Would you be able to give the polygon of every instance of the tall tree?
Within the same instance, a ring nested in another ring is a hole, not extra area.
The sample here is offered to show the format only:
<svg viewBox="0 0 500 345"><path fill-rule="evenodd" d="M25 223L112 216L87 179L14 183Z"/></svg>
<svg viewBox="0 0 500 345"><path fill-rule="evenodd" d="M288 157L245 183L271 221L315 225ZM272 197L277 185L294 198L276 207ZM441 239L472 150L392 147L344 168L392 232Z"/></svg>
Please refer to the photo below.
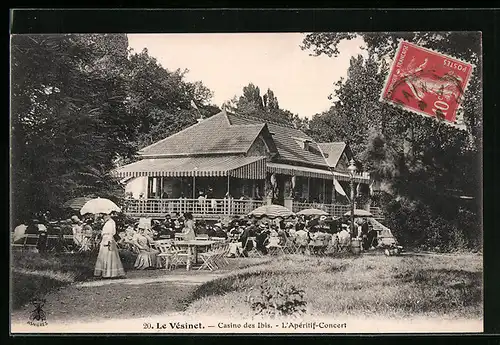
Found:
<svg viewBox="0 0 500 345"><path fill-rule="evenodd" d="M331 57L336 57L340 52L338 48L340 42L361 36L366 44L366 49L380 62L389 60L393 58L400 39L406 40L469 62L476 65L464 97L467 101L463 103L463 118L472 139L477 146L481 146L482 110L481 81L482 71L482 61L481 34L477 32L412 32L378 33L317 33L307 34L304 39L301 48L305 50L311 50L317 56L324 54Z"/></svg>
<svg viewBox="0 0 500 345"><path fill-rule="evenodd" d="M299 129L306 130L308 126L308 122L307 118L301 118L298 114L294 114L287 110L280 108L278 100L273 91L268 88L265 94L261 96L259 87L251 83L243 88L243 95L238 98L236 96L231 100L224 103L224 107L241 114L262 118L266 120L291 125Z"/></svg>
<svg viewBox="0 0 500 345"><path fill-rule="evenodd" d="M48 209L70 197L87 193L114 194L116 185L107 173L113 166L114 159L119 155L126 156L133 153L131 142L134 138L132 127L133 119L125 109L126 83L123 68L127 60L127 39L125 35L18 35L11 38L12 91L11 102L12 144L12 195L14 210L18 215Z"/></svg>
<svg viewBox="0 0 500 345"><path fill-rule="evenodd" d="M368 128L379 128L385 124L385 119L382 115L383 106L379 106L378 98L388 69L384 62L380 67L372 54L366 60L360 55L351 59L346 78L340 80L335 84L336 88L329 98L334 101L332 107L321 115L313 117L310 123L310 132L323 141L343 141L348 142L355 153L360 154L366 145Z"/></svg>
<svg viewBox="0 0 500 345"><path fill-rule="evenodd" d="M124 193L109 173L118 164L134 159L137 149L169 135L195 122L198 116L208 117L218 112L218 108L208 103L212 93L200 82L186 82L185 77L186 71L167 71L145 52L129 55L127 35L90 35L20 35L12 37L12 95L11 99L12 149L12 188L13 211L18 216L26 216L35 212L55 208L69 198L84 195L95 195L119 198Z"/></svg>
<svg viewBox="0 0 500 345"><path fill-rule="evenodd" d="M130 54L129 70L130 70L128 89L129 94L128 101L129 110L136 118L138 122L137 131L137 140L134 145L138 149L153 143L195 123L198 116L209 117L220 111L217 107L208 103L214 94L200 82L188 82L184 79L189 70L180 70L170 71L161 66L154 57L150 56L146 48L142 52ZM195 105L199 109L192 108L192 101Z"/></svg>
<svg viewBox="0 0 500 345"><path fill-rule="evenodd" d="M372 176L385 185L388 198L385 203L389 222L410 241L427 241L457 243L468 237L468 244L477 243L479 230L477 216L480 193L479 175L477 170L481 141L479 125L482 117L480 109L481 97L473 79L466 95L469 104L464 104L464 116L468 131L459 130L445 125L433 119L414 114L382 103L378 100L388 69L387 62L397 45L397 39L403 38L433 48L440 42L446 46L444 52L477 63L479 58L480 42L478 35L461 35L457 33L431 34L378 34L362 34L368 46L368 58L357 57L351 60L347 78L338 82L332 97L333 105L329 111L315 116L310 123L312 135L323 140L347 140L361 159L365 169L372 172ZM320 34L306 35L303 48L313 50L316 55L325 54L332 56L338 54L338 44L341 40L354 38L355 34ZM461 194L474 197L475 202L466 202L457 197ZM467 56L456 51L460 47L469 47ZM401 219L413 219L414 224L405 224ZM416 214L423 216L420 221ZM464 214L468 214L466 224Z"/></svg>

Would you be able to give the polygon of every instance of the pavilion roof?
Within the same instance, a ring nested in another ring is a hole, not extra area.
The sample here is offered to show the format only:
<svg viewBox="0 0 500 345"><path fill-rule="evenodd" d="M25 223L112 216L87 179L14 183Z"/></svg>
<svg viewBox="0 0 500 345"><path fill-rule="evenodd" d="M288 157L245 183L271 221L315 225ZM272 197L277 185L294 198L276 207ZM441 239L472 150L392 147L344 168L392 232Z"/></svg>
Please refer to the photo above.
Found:
<svg viewBox="0 0 500 345"><path fill-rule="evenodd" d="M181 131L140 150L141 157L168 157L207 154L231 154L246 153L264 127L266 123L241 125L235 126L230 124L226 117L222 112Z"/></svg>
<svg viewBox="0 0 500 345"><path fill-rule="evenodd" d="M198 155L245 154L264 129L266 133L270 133L278 153L278 161L318 167L324 169L335 166L346 146L344 142L326 143L317 143L309 136L300 130L289 125L270 121L260 118L227 112L224 110L219 113L166 138L146 147L139 151L140 155L144 158L157 158L178 157ZM307 148L302 144L307 141Z"/></svg>

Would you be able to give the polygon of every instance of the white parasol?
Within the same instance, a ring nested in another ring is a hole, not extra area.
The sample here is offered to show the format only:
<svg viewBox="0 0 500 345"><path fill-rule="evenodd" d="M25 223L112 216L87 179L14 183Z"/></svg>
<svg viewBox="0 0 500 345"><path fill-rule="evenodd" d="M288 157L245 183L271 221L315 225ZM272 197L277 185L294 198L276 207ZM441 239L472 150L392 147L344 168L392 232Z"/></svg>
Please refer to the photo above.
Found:
<svg viewBox="0 0 500 345"><path fill-rule="evenodd" d="M308 208L310 209L305 209L298 212L297 215L320 215L320 216L324 215L328 215L329 214L325 211L318 209L312 208Z"/></svg>
<svg viewBox="0 0 500 345"><path fill-rule="evenodd" d="M121 210L115 203L108 199L102 198L97 198L87 201L81 209L79 214L83 215L89 213L94 214L103 213L108 214L114 211L117 212L121 212Z"/></svg>
<svg viewBox="0 0 500 345"><path fill-rule="evenodd" d="M271 219L273 219L278 217L287 218L294 215L295 214L288 209L280 205L265 205L260 207L259 207L249 213L249 216L253 216L259 218L263 217L267 217Z"/></svg>

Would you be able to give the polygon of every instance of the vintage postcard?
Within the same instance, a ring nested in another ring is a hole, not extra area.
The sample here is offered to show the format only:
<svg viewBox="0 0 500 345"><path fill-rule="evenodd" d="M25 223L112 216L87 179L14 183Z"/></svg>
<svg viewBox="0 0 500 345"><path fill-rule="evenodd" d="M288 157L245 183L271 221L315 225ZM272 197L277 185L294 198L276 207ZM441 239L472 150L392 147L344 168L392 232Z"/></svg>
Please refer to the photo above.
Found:
<svg viewBox="0 0 500 345"><path fill-rule="evenodd" d="M19 34L11 36L11 329L12 334L74 333L217 334L241 333L280 334L446 333L483 331L482 183L478 168L482 153L482 51L481 32L361 32L158 34Z"/></svg>

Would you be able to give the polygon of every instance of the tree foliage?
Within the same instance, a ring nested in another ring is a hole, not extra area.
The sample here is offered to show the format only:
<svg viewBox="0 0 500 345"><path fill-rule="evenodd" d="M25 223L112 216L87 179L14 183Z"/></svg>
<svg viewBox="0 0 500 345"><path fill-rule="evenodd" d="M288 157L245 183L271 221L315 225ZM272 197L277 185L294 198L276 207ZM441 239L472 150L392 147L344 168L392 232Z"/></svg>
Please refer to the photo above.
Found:
<svg viewBox="0 0 500 345"><path fill-rule="evenodd" d="M217 107L210 105L209 101L214 94L200 82L188 82L184 80L188 70L180 70L170 71L162 67L157 60L149 55L146 48L140 53L134 53L129 56L129 96L128 103L130 112L134 114L138 120L136 148L141 148L164 138L182 129L195 123L200 116L209 117L221 111ZM194 109L191 105L192 100L199 109Z"/></svg>
<svg viewBox="0 0 500 345"><path fill-rule="evenodd" d="M307 118L301 118L298 114L294 114L287 110L280 108L278 100L271 89L267 89L265 94L261 95L259 87L251 83L243 88L243 94L239 98L235 97L231 100L225 102L224 107L240 114L261 118L270 121L291 125L299 129L306 129L308 125L308 121Z"/></svg>
<svg viewBox="0 0 500 345"><path fill-rule="evenodd" d="M453 238L462 238L467 245L477 245L479 229L480 174L478 169L480 161L481 139L480 125L482 121L480 83L480 37L476 34L448 33L410 33L382 34L362 33L368 52L368 58L352 57L346 80L338 81L331 96L334 105L327 111L314 117L310 122L311 135L321 141L347 141L362 162L365 170L370 171L373 178L385 186L383 202L389 222L407 243L418 244L431 243L442 245L440 241L448 243ZM381 103L379 99L389 68L388 62L397 48L398 39L404 39L449 54L476 64L476 70L466 94L462 110L467 130L460 130L442 123L434 119L414 114L401 108ZM313 49L314 55L324 54L335 57L338 53L338 45L341 40L355 38L355 34L317 33L307 35L304 40L303 49ZM428 224L447 224L441 229L431 229L435 233L441 233L430 237ZM405 218L413 219L411 225L399 222ZM460 199L461 195L473 197L473 202ZM468 219L468 224L457 223L457 219ZM416 230L420 235L412 235Z"/></svg>
<svg viewBox="0 0 500 345"><path fill-rule="evenodd" d="M18 35L11 38L11 157L12 209L15 217L26 217L40 211L54 209L70 198L87 195L117 198L123 195L123 191L109 173L119 159L125 160L133 158L138 148L155 140L160 139L185 126L195 123L198 112L190 106L191 99L197 104L202 115L209 116L218 111L207 103L212 94L201 82L189 83L184 80L186 71L169 72L160 66L145 52L129 55L127 35L114 35L90 34L84 35L68 34L64 35Z"/></svg>
<svg viewBox="0 0 500 345"><path fill-rule="evenodd" d="M305 50L312 50L313 55L318 56L324 54L335 58L339 53L338 46L341 41L348 40L361 36L366 44L366 48L371 56L375 57L377 61L387 61L393 58L400 40L402 39L474 64L475 68L464 97L466 101L462 104L464 121L473 138L478 141L477 146L481 143L482 113L482 96L481 89L482 61L481 34L477 32L407 32L385 33L376 32L374 33L314 33L306 35L301 48Z"/></svg>

